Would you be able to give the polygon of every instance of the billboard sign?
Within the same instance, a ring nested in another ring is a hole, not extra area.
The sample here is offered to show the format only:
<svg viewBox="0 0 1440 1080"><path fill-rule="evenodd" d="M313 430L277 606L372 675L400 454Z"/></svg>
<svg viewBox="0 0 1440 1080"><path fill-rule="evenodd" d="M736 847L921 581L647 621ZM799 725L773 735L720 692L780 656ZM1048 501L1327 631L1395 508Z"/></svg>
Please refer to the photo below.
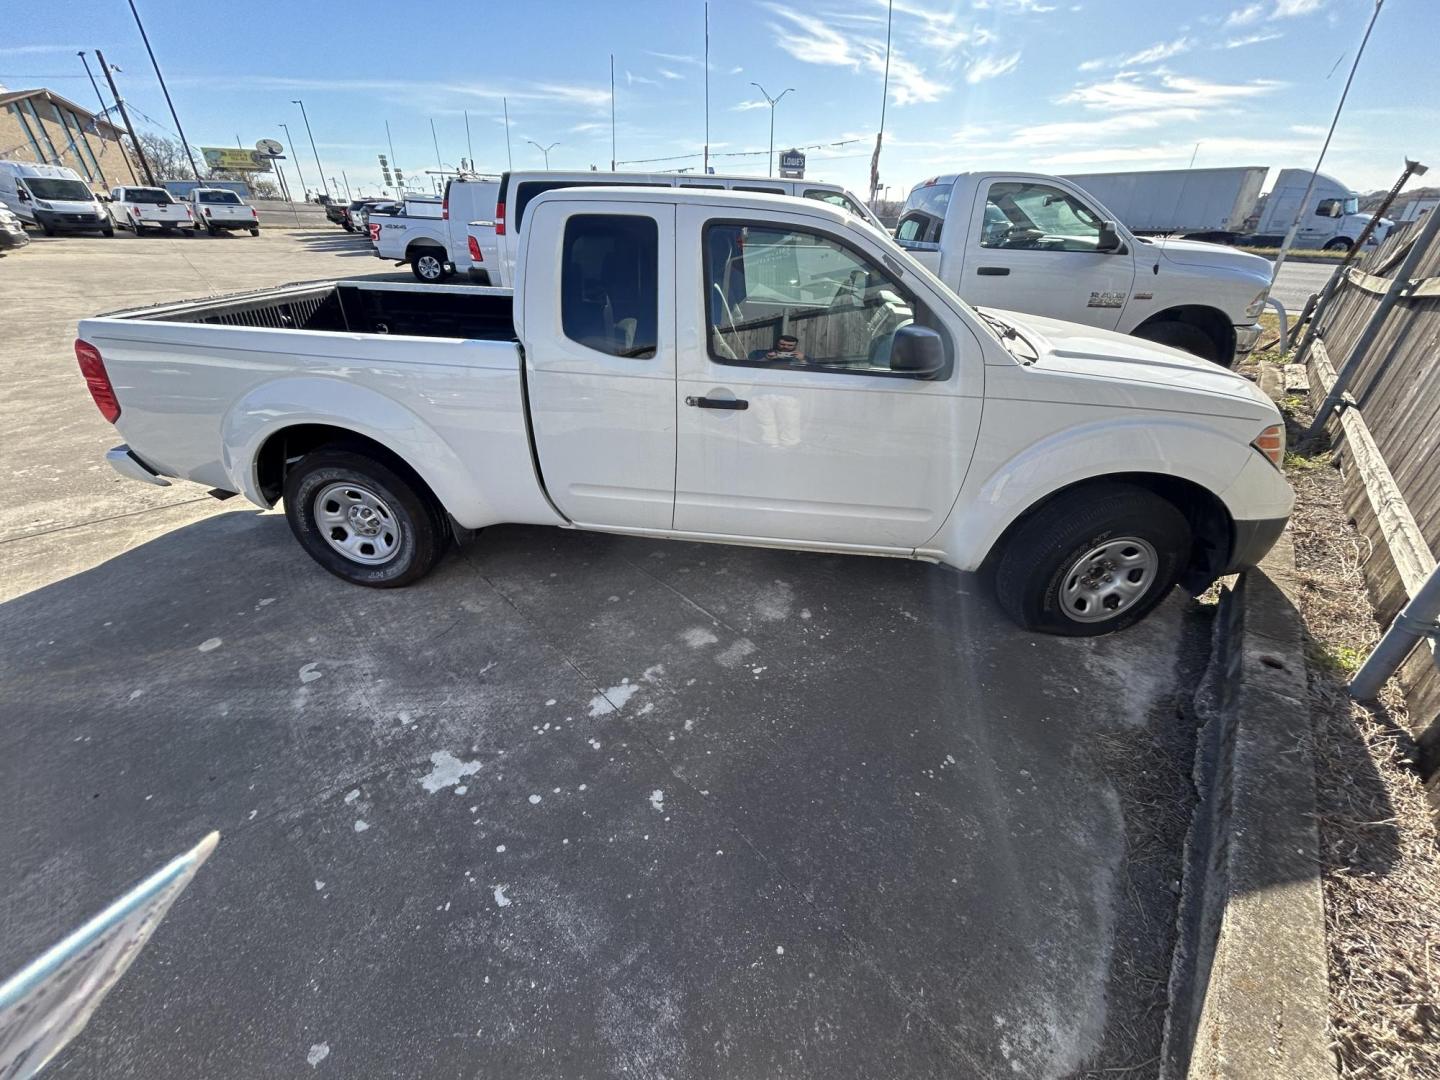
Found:
<svg viewBox="0 0 1440 1080"><path fill-rule="evenodd" d="M219 148L213 147L200 147L208 168L213 171L248 172L271 172L272 168L270 157L257 151L232 147Z"/></svg>
<svg viewBox="0 0 1440 1080"><path fill-rule="evenodd" d="M793 149L780 153L780 166L781 176L785 178L803 179L806 162L806 155L802 152Z"/></svg>

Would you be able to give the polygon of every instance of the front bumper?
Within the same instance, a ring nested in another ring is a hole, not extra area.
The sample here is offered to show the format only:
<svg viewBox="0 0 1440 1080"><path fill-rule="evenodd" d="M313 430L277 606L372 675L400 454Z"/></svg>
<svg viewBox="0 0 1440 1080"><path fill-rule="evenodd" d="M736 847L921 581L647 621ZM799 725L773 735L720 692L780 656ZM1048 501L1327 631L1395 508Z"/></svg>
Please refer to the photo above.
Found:
<svg viewBox="0 0 1440 1080"><path fill-rule="evenodd" d="M106 452L106 460L117 472L128 478L161 487L170 486L170 481L161 476L135 455L125 443Z"/></svg>
<svg viewBox="0 0 1440 1080"><path fill-rule="evenodd" d="M31 242L29 237L22 227L17 226L13 230L6 228L0 228L0 250L13 250L27 245Z"/></svg>
<svg viewBox="0 0 1440 1080"><path fill-rule="evenodd" d="M1283 532L1289 520L1288 517L1252 520L1238 520L1234 522L1234 535L1229 563L1222 573L1227 574L1257 565L1273 547Z"/></svg>
<svg viewBox="0 0 1440 1080"><path fill-rule="evenodd" d="M1236 357L1242 357L1248 355L1255 347L1262 332L1262 328L1259 323L1235 327L1236 339Z"/></svg>
<svg viewBox="0 0 1440 1080"><path fill-rule="evenodd" d="M55 231L100 231L113 229L113 225L108 215L103 215L96 213L74 213L54 211L47 211L36 208L32 212L38 225L46 226Z"/></svg>

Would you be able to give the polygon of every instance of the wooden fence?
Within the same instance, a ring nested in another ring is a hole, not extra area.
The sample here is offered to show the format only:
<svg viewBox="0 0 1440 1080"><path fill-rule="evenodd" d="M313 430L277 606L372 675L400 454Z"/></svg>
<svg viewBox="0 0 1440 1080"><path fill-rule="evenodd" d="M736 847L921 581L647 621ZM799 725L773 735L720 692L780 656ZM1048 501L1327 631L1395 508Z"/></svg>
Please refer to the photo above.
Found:
<svg viewBox="0 0 1440 1080"><path fill-rule="evenodd" d="M1340 449L1349 512L1370 549L1362 568L1382 624L1387 625L1432 572L1440 545L1440 232L1413 224L1390 237L1359 266L1350 267L1330 302L1319 312L1307 346L1312 403L1323 401L1343 367L1354 358L1357 362L1346 384L1347 396L1328 426ZM1410 710L1413 732L1422 748L1422 766L1433 795L1440 795L1440 680L1434 638L1417 646L1399 673ZM1417 245L1422 247L1390 309L1380 314L1365 345L1366 329L1377 316L1401 266ZM1358 343L1364 353L1352 358Z"/></svg>

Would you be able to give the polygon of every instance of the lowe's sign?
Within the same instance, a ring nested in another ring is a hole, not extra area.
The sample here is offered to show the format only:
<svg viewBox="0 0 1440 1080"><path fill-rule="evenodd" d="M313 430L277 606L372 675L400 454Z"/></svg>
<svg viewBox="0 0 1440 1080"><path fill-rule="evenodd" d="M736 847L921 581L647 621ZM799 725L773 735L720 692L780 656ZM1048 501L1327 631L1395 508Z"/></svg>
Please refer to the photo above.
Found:
<svg viewBox="0 0 1440 1080"><path fill-rule="evenodd" d="M780 161L781 176L786 178L803 179L806 162L806 155L802 152L793 149L781 152Z"/></svg>

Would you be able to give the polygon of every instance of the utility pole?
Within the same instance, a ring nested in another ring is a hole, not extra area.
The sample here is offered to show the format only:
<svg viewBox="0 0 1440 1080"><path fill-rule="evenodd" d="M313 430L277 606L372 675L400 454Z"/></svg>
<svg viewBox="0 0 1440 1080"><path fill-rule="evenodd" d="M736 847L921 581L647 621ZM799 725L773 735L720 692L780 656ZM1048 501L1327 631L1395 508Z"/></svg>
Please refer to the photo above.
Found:
<svg viewBox="0 0 1440 1080"><path fill-rule="evenodd" d="M348 176L342 168L342 178L344 182L347 196L347 201L353 201L353 198L350 187L348 183Z"/></svg>
<svg viewBox="0 0 1440 1080"><path fill-rule="evenodd" d="M709 43L708 0L704 5L704 92L705 114L705 140L704 144L702 174L709 175L709 145L710 123L709 82Z"/></svg>
<svg viewBox="0 0 1440 1080"><path fill-rule="evenodd" d="M301 109L308 137L312 147L312 152L315 157L317 168L320 174L322 188L326 187L323 167L318 156L318 152L308 120L308 115L302 100L292 98L292 103L297 104ZM338 197L338 186L335 187L336 194ZM328 187L324 193L329 194ZM333 176L330 181L333 185Z"/></svg>
<svg viewBox="0 0 1440 1080"><path fill-rule="evenodd" d="M141 34L143 42L151 60L164 96L176 126L176 130L184 147L192 168L192 172L196 181L201 179L190 145L185 135L162 74L137 9L133 0L129 0L129 5Z"/></svg>
<svg viewBox="0 0 1440 1080"><path fill-rule="evenodd" d="M308 197L305 182L303 178L303 171L299 164L299 159L298 154L293 158L301 187L302 201L308 201ZM291 152L295 152L294 142L287 124L282 122L278 125L285 131L287 143Z"/></svg>
<svg viewBox="0 0 1440 1080"><path fill-rule="evenodd" d="M465 125L467 141L467 151L469 155L470 165L470 169L473 173L475 170L473 148L473 144L471 140L471 135L470 124L468 116L468 108L464 112Z"/></svg>
<svg viewBox="0 0 1440 1080"><path fill-rule="evenodd" d="M611 121L612 133L612 146L611 169L613 173L616 169L616 128L614 62L613 52L610 56ZM547 170L548 168L548 155L547 157Z"/></svg>
<svg viewBox="0 0 1440 1080"><path fill-rule="evenodd" d="M103 118L108 120L108 114L110 107L106 105L89 65L85 50L81 50L77 54L81 59L101 107L101 111L96 118ZM125 161L133 183L139 183L133 164L128 155L124 153L122 148L121 156ZM101 138L102 156L104 151L105 141L99 134L97 126L97 137Z"/></svg>
<svg viewBox="0 0 1440 1080"><path fill-rule="evenodd" d="M541 151L544 156L545 168L548 172L549 168L548 155L549 151L559 144L558 142L553 143L548 146L542 146L532 140L525 140Z"/></svg>
<svg viewBox="0 0 1440 1080"><path fill-rule="evenodd" d="M146 158L124 103L118 92L110 67L106 62L101 51L96 49L97 60L101 67L126 127L132 140L132 145L150 186L158 186L157 182Z"/></svg>
<svg viewBox="0 0 1440 1080"><path fill-rule="evenodd" d="M507 168L513 171L513 154L511 148L511 142L510 125L508 117L508 98L502 97L502 105L504 110L504 114L507 148Z"/></svg>
<svg viewBox="0 0 1440 1080"><path fill-rule="evenodd" d="M438 147L438 139L436 132L435 124L432 117L429 122L432 130L432 143L433 141L437 162L437 167L443 171L443 165Z"/></svg>
<svg viewBox="0 0 1440 1080"><path fill-rule="evenodd" d="M754 81L750 83L758 88L770 106L770 130L768 163L769 167L768 175L774 177L773 151L774 143L774 121L775 107L788 92L793 92L794 88L788 88L780 93L778 97L772 98L760 83Z"/></svg>

